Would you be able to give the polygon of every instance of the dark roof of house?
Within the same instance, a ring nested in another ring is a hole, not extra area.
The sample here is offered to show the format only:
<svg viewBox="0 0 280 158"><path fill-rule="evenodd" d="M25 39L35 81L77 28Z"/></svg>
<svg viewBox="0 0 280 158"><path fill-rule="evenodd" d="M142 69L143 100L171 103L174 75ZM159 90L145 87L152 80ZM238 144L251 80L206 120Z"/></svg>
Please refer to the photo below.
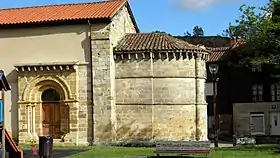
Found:
<svg viewBox="0 0 280 158"><path fill-rule="evenodd" d="M199 45L204 45L207 49L207 50L211 52L208 62L215 62L228 61L230 58L233 52L239 48L245 43L244 40L237 39L239 40L228 38L230 37L214 36L203 36L199 37L187 36L175 36L175 37L188 42L189 43L196 45L201 44Z"/></svg>
<svg viewBox="0 0 280 158"><path fill-rule="evenodd" d="M127 52L148 51L161 51L188 50L192 50L205 51L205 49L201 48L201 46L191 44L183 40L176 38L165 33L133 33L129 34L126 34L123 38L114 49L115 52Z"/></svg>
<svg viewBox="0 0 280 158"><path fill-rule="evenodd" d="M138 30L136 23L129 5L127 0L107 0L109 1L93 2L87 3L65 4L54 5L40 6L27 7L21 8L16 8L0 9L0 26L7 25L31 24L39 23L69 21L85 20L104 19L111 19L123 5L127 4L130 13L132 18L132 20Z"/></svg>
<svg viewBox="0 0 280 158"><path fill-rule="evenodd" d="M228 37L216 36L197 36L199 37L193 36L174 36L177 38L187 41L189 43L196 45L200 44L205 46L206 47L227 47L231 45L232 39Z"/></svg>

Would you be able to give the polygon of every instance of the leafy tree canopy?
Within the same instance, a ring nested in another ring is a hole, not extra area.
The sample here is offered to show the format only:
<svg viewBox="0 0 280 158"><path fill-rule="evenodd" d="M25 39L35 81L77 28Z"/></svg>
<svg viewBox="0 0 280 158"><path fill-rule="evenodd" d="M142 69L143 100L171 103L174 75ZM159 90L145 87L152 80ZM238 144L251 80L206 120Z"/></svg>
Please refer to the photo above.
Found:
<svg viewBox="0 0 280 158"><path fill-rule="evenodd" d="M172 36L172 35L163 31L155 30L156 31L152 31L152 33L162 33L167 34L171 36Z"/></svg>
<svg viewBox="0 0 280 158"><path fill-rule="evenodd" d="M197 26L194 27L192 32L193 34L193 35L188 31L185 33L184 34L185 36L192 37L190 36L196 37L200 37L204 36L204 32L203 28L197 25Z"/></svg>
<svg viewBox="0 0 280 158"><path fill-rule="evenodd" d="M204 36L204 32L203 28L199 26L195 26L193 29L193 36L197 37Z"/></svg>
<svg viewBox="0 0 280 158"><path fill-rule="evenodd" d="M249 65L277 64L280 64L280 21L279 17L280 13L280 0L270 0L269 3L262 7L249 6L243 5L240 8L241 15L234 25L230 24L228 29L225 30L223 35L233 38L239 39L243 39L247 42L242 46L242 49L237 53L237 61L242 64Z"/></svg>

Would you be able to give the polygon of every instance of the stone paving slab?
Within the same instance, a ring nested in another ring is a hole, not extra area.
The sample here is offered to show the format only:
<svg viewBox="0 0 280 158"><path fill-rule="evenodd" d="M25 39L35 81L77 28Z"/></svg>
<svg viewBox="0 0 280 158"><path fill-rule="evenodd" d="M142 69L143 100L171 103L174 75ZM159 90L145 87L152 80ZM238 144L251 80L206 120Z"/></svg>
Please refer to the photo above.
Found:
<svg viewBox="0 0 280 158"><path fill-rule="evenodd" d="M54 150L53 153L53 158L67 158L71 156L72 155L80 153L87 151L88 150L74 150L62 149L60 150ZM37 157L39 156L34 156L32 155L32 151L30 150L24 150L24 158L32 158Z"/></svg>
<svg viewBox="0 0 280 158"><path fill-rule="evenodd" d="M222 148L225 147L227 148L228 147L233 147L233 143L231 142L219 141L218 145L220 145L218 146ZM212 148L214 148L214 143L212 140L210 146Z"/></svg>

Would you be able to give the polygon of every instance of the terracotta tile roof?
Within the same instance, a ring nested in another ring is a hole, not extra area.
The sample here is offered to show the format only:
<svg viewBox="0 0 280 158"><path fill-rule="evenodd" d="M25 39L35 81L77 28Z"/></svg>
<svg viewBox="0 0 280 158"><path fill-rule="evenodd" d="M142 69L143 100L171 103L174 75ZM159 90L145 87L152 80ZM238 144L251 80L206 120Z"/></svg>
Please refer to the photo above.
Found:
<svg viewBox="0 0 280 158"><path fill-rule="evenodd" d="M234 42L233 43L231 46L231 50L235 50L241 48L241 46L243 46L246 42L246 41L242 39L239 39Z"/></svg>
<svg viewBox="0 0 280 158"><path fill-rule="evenodd" d="M209 60L206 62L214 62L223 61L227 60L230 56L230 47L218 47L214 48L208 47L206 49L210 51L211 52L210 55Z"/></svg>
<svg viewBox="0 0 280 158"><path fill-rule="evenodd" d="M134 34L129 34L125 35L125 36L114 49L115 52L127 52L148 51L165 51L184 50L191 50L206 51L199 46L190 44L186 41L175 38L167 34L163 33L132 33Z"/></svg>
<svg viewBox="0 0 280 158"><path fill-rule="evenodd" d="M22 24L37 23L47 22L62 21L72 20L93 19L109 19L113 17L120 7L126 3L126 0L113 0L109 1L95 2L89 3L67 4L56 5L42 6L32 7L18 8L4 9L0 9L0 25Z"/></svg>
<svg viewBox="0 0 280 158"><path fill-rule="evenodd" d="M243 40L238 40L233 42L232 41L232 45L227 47L218 47L214 48L210 47L205 48L211 52L208 62L216 62L225 61L229 60L233 52L234 54L235 50L239 49L244 43L245 45L245 41Z"/></svg>

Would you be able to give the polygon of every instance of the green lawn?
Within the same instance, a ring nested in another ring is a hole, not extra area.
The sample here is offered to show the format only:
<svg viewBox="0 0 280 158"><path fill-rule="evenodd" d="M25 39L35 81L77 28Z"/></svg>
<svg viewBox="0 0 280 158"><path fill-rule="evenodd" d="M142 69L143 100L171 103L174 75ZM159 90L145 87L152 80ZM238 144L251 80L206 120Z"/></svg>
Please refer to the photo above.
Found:
<svg viewBox="0 0 280 158"><path fill-rule="evenodd" d="M211 154L207 157L216 158L280 158L280 149L276 148L276 146L266 145L258 145L260 146L249 147L245 147L223 148L219 148L211 151ZM141 156L154 156L153 152L155 148L136 148L114 147L104 147L98 146L100 147L94 147L90 148L86 151L75 154L70 157L73 158L83 158L102 157L120 157ZM199 155L195 157L201 157L199 158L206 157L203 155Z"/></svg>

